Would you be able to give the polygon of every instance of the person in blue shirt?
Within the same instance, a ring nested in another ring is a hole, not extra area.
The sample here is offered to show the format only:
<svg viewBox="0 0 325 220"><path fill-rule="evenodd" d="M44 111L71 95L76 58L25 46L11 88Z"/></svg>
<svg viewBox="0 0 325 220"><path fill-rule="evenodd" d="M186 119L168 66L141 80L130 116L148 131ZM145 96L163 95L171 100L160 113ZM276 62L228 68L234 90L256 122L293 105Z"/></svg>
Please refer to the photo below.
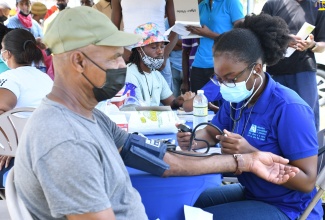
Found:
<svg viewBox="0 0 325 220"><path fill-rule="evenodd" d="M220 142L222 154L234 154L234 159L238 162L237 173L240 184L227 185L206 190L201 195L194 205L214 214L214 219L262 219L279 220L298 219L311 201L312 197L316 194L315 183L317 175L317 154L318 150L317 133L314 124L314 115L312 110L306 102L294 91L275 82L268 73L263 72L263 65L274 65L283 57L289 44L292 40L287 25L283 19L265 14L246 16L245 20L234 29L217 38L213 48L215 77L215 83L220 85L220 93L225 101L213 119L212 124L220 128L224 134L209 126L196 132L196 138L207 140L211 146ZM276 185L262 179L251 173L241 172L241 157L235 154L266 151L288 158L291 165L298 167L300 171L296 176L283 185ZM178 132L177 137L179 146L183 149L189 149L190 132ZM308 219L322 219L323 209L319 200ZM193 143L192 148L205 147L205 143L197 141Z"/></svg>
<svg viewBox="0 0 325 220"><path fill-rule="evenodd" d="M209 80L209 79L213 74L213 61L212 48L214 39L221 34L230 30L239 22L244 18L243 7L240 0L202 0L199 5L200 23L202 27L188 26L188 31L194 34L202 36L199 40L199 45L197 50L195 56L190 75L190 88L192 92L196 92L204 86Z"/></svg>

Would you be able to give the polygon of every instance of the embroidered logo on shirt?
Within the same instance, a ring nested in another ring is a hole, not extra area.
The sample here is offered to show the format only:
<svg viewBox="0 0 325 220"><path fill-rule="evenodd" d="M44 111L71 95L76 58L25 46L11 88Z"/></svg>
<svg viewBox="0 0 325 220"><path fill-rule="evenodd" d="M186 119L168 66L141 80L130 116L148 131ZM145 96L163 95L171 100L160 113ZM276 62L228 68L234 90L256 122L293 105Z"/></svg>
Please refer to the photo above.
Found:
<svg viewBox="0 0 325 220"><path fill-rule="evenodd" d="M315 4L315 8L319 10L320 11L325 11L325 1L317 1Z"/></svg>
<svg viewBox="0 0 325 220"><path fill-rule="evenodd" d="M263 127L253 124L252 124L248 132L247 136L258 140L265 141L267 133L267 130Z"/></svg>
<svg viewBox="0 0 325 220"><path fill-rule="evenodd" d="M4 86L2 85L8 80L6 79L0 79L0 86Z"/></svg>

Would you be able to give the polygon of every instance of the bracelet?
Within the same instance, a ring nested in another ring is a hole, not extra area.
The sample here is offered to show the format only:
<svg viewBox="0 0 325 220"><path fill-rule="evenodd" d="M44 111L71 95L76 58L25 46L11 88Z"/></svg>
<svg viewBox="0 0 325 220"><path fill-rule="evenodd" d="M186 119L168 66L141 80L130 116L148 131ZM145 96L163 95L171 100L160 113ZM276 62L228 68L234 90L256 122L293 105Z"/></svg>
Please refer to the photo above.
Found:
<svg viewBox="0 0 325 220"><path fill-rule="evenodd" d="M317 48L318 46L316 41L314 45L314 46L309 49L313 52L315 52L315 51Z"/></svg>
<svg viewBox="0 0 325 220"><path fill-rule="evenodd" d="M243 174L242 173L242 169L244 166L244 159L242 158L242 154L233 154L233 156L237 164L237 166L236 170L234 174L237 175Z"/></svg>

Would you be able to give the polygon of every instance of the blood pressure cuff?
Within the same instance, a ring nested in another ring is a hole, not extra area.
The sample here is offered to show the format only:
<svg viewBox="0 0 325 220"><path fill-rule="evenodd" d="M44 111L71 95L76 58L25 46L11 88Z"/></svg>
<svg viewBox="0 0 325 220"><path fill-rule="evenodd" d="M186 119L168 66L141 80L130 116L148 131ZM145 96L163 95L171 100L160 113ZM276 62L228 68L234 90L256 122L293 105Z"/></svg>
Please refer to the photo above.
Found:
<svg viewBox="0 0 325 220"><path fill-rule="evenodd" d="M121 153L121 155L125 165L159 176L162 176L165 170L169 170L169 165L162 160L164 156L167 148L167 145L161 142L155 140L151 140L136 134L130 134L123 147Z"/></svg>

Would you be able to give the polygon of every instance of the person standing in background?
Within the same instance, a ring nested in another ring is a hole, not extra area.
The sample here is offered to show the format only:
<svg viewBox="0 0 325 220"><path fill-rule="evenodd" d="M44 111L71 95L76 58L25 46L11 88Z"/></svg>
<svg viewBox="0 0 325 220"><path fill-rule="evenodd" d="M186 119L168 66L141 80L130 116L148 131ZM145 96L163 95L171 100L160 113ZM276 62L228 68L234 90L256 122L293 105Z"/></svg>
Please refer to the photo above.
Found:
<svg viewBox="0 0 325 220"><path fill-rule="evenodd" d="M192 26L188 26L187 30L194 34L196 34L201 36L199 45L192 66L190 83L191 91L195 92L203 87L207 83L214 72L213 67L213 60L212 49L213 43L215 38L221 34L232 29L234 25L235 25L244 18L243 7L240 0L203 0L199 5L200 21L202 28Z"/></svg>
<svg viewBox="0 0 325 220"><path fill-rule="evenodd" d="M318 10L317 6L317 2L310 0L270 0L265 3L262 11L273 16L278 16L285 20L294 39L289 46L295 48L296 50L291 56L281 60L275 65L271 66L267 66L266 71L271 74L274 80L293 90L313 109L314 113L316 130L319 130L319 107L316 77L316 67L317 69L314 53L318 52L319 53L325 51L325 11ZM305 22L307 22L316 27L308 39L302 39L296 35Z"/></svg>
<svg viewBox="0 0 325 220"><path fill-rule="evenodd" d="M48 25L52 22L59 12L63 10L67 7L69 0L56 0L57 4L50 9L45 17L44 26L43 31L44 29L44 33L46 32Z"/></svg>
<svg viewBox="0 0 325 220"><path fill-rule="evenodd" d="M46 7L43 3L39 2L34 2L31 7L31 14L33 19L38 22L38 23L41 27L43 26L44 18L47 12L47 8Z"/></svg>
<svg viewBox="0 0 325 220"><path fill-rule="evenodd" d="M181 86L181 88L180 88L183 95L186 92L190 91L190 74L192 66L192 62L193 63L199 42L199 39L197 38L193 38L191 39L183 39L182 42L182 66L183 78Z"/></svg>
<svg viewBox="0 0 325 220"><path fill-rule="evenodd" d="M111 19L112 9L112 7L111 0L99 0L98 3L95 4L91 7L103 13L110 19ZM121 30L123 30L124 29L123 20L121 20L120 29Z"/></svg>
<svg viewBox="0 0 325 220"><path fill-rule="evenodd" d="M11 8L5 1L1 0L0 3L0 23L2 23L8 19Z"/></svg>
<svg viewBox="0 0 325 220"><path fill-rule="evenodd" d="M81 6L85 6L92 7L94 4L93 0L80 0L80 4Z"/></svg>
<svg viewBox="0 0 325 220"><path fill-rule="evenodd" d="M19 12L14 16L5 21L4 24L9 28L15 29L18 28L24 29L32 33L35 38L42 38L43 34L41 26L33 19L30 13L31 11L31 2L28 0L16 0L16 6Z"/></svg>
<svg viewBox="0 0 325 220"><path fill-rule="evenodd" d="M150 22L152 22L158 25L160 33L165 33L165 17L167 17L169 26L173 26L175 23L175 16L173 0L112 0L112 22L118 27L120 26L122 18L124 22L124 31L131 33L140 25ZM174 32L170 32L169 39L170 43L165 47L164 56L164 62L159 71L164 77L171 90L173 89L171 68L169 59L168 59L171 52L175 46L178 39L178 35ZM131 52L132 47L126 47L123 57L126 62L128 62Z"/></svg>
<svg viewBox="0 0 325 220"><path fill-rule="evenodd" d="M111 1L112 0L99 0L98 3L95 4L91 7L103 13L109 18L111 19L112 10Z"/></svg>

